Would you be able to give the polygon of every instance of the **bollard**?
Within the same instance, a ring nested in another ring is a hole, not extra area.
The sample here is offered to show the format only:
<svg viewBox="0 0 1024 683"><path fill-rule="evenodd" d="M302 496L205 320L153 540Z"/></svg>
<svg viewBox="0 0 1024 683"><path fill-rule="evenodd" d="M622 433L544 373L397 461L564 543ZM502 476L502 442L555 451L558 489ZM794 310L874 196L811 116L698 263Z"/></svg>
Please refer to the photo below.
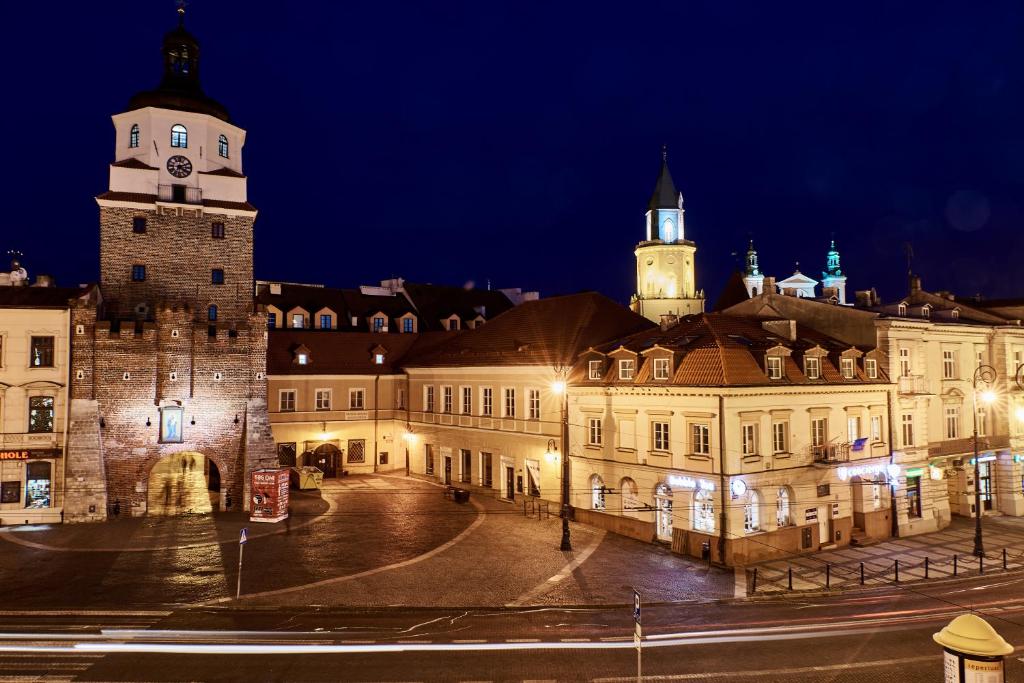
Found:
<svg viewBox="0 0 1024 683"><path fill-rule="evenodd" d="M864 586L865 580L865 575L864 564L862 561L860 564L860 584Z"/></svg>
<svg viewBox="0 0 1024 683"><path fill-rule="evenodd" d="M793 589L793 571L791 565L788 570L788 589L791 590Z"/></svg>
<svg viewBox="0 0 1024 683"><path fill-rule="evenodd" d="M830 565L828 562L826 565L826 588L830 590Z"/></svg>
<svg viewBox="0 0 1024 683"><path fill-rule="evenodd" d="M755 566L753 570L753 575L751 592L752 594L756 592L757 582L757 576L758 570Z"/></svg>
<svg viewBox="0 0 1024 683"><path fill-rule="evenodd" d="M926 557L924 561L924 565L925 573L924 578L927 579L929 578L929 559L926 555Z"/></svg>
<svg viewBox="0 0 1024 683"><path fill-rule="evenodd" d="M979 563L979 574L983 574L984 570L983 562L984 560L984 555L979 555L978 559Z"/></svg>
<svg viewBox="0 0 1024 683"><path fill-rule="evenodd" d="M1005 547L1002 551L1002 565L1004 570L1008 569L1007 568L1007 551Z"/></svg>
<svg viewBox="0 0 1024 683"><path fill-rule="evenodd" d="M899 561L897 558L895 561L895 582L899 584Z"/></svg>
<svg viewBox="0 0 1024 683"><path fill-rule="evenodd" d="M953 576L956 577L958 572L958 557L955 553L953 559Z"/></svg>

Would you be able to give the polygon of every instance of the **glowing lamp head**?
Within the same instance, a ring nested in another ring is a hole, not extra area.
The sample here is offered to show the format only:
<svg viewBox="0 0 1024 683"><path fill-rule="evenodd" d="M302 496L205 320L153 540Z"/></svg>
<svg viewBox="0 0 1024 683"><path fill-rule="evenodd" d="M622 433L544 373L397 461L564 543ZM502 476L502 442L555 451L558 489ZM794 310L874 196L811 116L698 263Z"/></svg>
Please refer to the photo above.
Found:
<svg viewBox="0 0 1024 683"><path fill-rule="evenodd" d="M566 382L561 380L557 380L551 383L551 389L553 393L560 395L565 392L566 388Z"/></svg>
<svg viewBox="0 0 1024 683"><path fill-rule="evenodd" d="M1015 416L1019 421L1024 422L1024 405L1017 407L1015 411Z"/></svg>
<svg viewBox="0 0 1024 683"><path fill-rule="evenodd" d="M983 404L990 405L996 401L997 396L995 391L991 389L987 389L980 392L979 397L980 400Z"/></svg>
<svg viewBox="0 0 1024 683"><path fill-rule="evenodd" d="M405 431L402 435L402 439L407 443L411 443L415 441L415 434L410 431Z"/></svg>

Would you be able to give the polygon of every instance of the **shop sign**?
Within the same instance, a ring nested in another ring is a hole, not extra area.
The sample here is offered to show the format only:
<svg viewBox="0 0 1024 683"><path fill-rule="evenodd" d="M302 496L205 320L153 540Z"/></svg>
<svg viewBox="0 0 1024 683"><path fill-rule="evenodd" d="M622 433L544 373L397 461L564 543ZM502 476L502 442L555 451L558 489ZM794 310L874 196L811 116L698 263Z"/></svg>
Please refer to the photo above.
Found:
<svg viewBox="0 0 1024 683"><path fill-rule="evenodd" d="M735 479L730 482L730 489L734 498L740 498L746 493L747 489L745 482L741 479Z"/></svg>
<svg viewBox="0 0 1024 683"><path fill-rule="evenodd" d="M944 476L944 472L941 468L929 465L929 475L932 480L942 480Z"/></svg>
<svg viewBox="0 0 1024 683"><path fill-rule="evenodd" d="M887 474L890 479L894 479L898 477L900 472L900 466L895 464L874 463L870 464L849 466L841 466L837 468L837 475L841 481L846 481L854 477L863 477L867 476L872 477L883 474Z"/></svg>
<svg viewBox="0 0 1024 683"><path fill-rule="evenodd" d="M699 489L707 491L715 491L715 486L714 482L703 479L698 480L692 477L680 475L669 475L667 480L670 487L674 489L676 488L687 489Z"/></svg>
<svg viewBox="0 0 1024 683"><path fill-rule="evenodd" d="M289 496L289 468L283 468L279 469L261 469L252 471L251 484L251 521L274 523L288 518Z"/></svg>
<svg viewBox="0 0 1024 683"><path fill-rule="evenodd" d="M923 475L923 468L917 467L919 468L910 468L906 470L906 477L919 477Z"/></svg>
<svg viewBox="0 0 1024 683"><path fill-rule="evenodd" d="M812 522L816 522L818 518L818 507L805 509L805 522L808 523Z"/></svg>
<svg viewBox="0 0 1024 683"><path fill-rule="evenodd" d="M61 449L17 449L13 450L0 450L0 461L9 460L20 461L25 460L55 458L60 457L61 453Z"/></svg>

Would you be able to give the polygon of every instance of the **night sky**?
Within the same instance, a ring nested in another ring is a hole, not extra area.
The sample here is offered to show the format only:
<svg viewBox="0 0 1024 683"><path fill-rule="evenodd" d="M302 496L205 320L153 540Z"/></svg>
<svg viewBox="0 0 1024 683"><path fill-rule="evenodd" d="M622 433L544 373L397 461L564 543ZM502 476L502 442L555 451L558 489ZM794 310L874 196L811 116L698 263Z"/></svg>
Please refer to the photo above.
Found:
<svg viewBox="0 0 1024 683"><path fill-rule="evenodd" d="M1019 276L1024 233L1024 3L1006 0L988 2L768 3L762 1L533 3L529 2L241 2L193 0L185 23L202 44L202 80L206 93L222 102L249 135L244 153L250 201L261 210L256 225L256 277L354 287L398 274L414 281L538 289L545 295L595 288L625 303L634 287L633 248L644 232L644 212L658 172L662 143L686 203L686 237L697 242L697 281L713 302L752 235L766 274L787 277L798 260L802 271L820 279L830 236L836 237L851 290L876 286L886 302L905 292L907 241L926 288L999 296L1024 295ZM111 0L101 3L16 2L6 4L4 229L0 249L21 248L30 273L51 272L62 285L98 279L98 211L92 197L104 191L113 150L112 114L124 109L132 93L157 86L161 72L159 44L177 21L172 0Z"/></svg>

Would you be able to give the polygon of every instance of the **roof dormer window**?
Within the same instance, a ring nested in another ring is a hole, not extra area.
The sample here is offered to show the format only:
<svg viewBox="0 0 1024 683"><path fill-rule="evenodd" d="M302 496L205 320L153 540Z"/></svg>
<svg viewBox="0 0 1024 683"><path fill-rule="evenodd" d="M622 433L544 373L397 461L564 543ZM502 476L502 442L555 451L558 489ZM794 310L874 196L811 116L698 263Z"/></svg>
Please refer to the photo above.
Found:
<svg viewBox="0 0 1024 683"><path fill-rule="evenodd" d="M139 147L139 136L140 130L138 124L133 124L130 130L129 141L129 148L135 148Z"/></svg>
<svg viewBox="0 0 1024 683"><path fill-rule="evenodd" d="M907 317L907 305L904 301L898 304L898 315L901 317Z"/></svg>
<svg viewBox="0 0 1024 683"><path fill-rule="evenodd" d="M820 358L814 356L805 357L805 374L808 379L815 380L820 379L821 375L821 371Z"/></svg>
<svg viewBox="0 0 1024 683"><path fill-rule="evenodd" d="M855 358L841 358L840 362L841 364L841 372L844 379L854 379L855 375Z"/></svg>
<svg viewBox="0 0 1024 683"><path fill-rule="evenodd" d="M296 354L296 362L300 365L307 365L309 361L309 357L307 353L300 352Z"/></svg>
<svg viewBox="0 0 1024 683"><path fill-rule="evenodd" d="M655 358L653 361L653 373L654 379L663 381L669 379L671 360L670 358Z"/></svg>
<svg viewBox="0 0 1024 683"><path fill-rule="evenodd" d="M174 124L171 129L171 147L178 148L188 148L188 135L186 127L181 124Z"/></svg>
<svg viewBox="0 0 1024 683"><path fill-rule="evenodd" d="M921 314L923 318L930 318L930 314L931 308L928 304L926 304L922 307L921 312Z"/></svg>
<svg viewBox="0 0 1024 683"><path fill-rule="evenodd" d="M590 360L588 363L588 378L591 380L600 380L602 376L603 364L602 360Z"/></svg>
<svg viewBox="0 0 1024 683"><path fill-rule="evenodd" d="M620 359L618 363L619 371L619 380L632 380L634 375L635 363L634 359Z"/></svg>
<svg viewBox="0 0 1024 683"><path fill-rule="evenodd" d="M779 356L767 356L766 361L766 369L767 375L770 380L779 380L783 378L783 359Z"/></svg>
<svg viewBox="0 0 1024 683"><path fill-rule="evenodd" d="M311 364L312 359L309 349L304 345L298 345L293 352L293 362L298 365L303 365L303 366Z"/></svg>
<svg viewBox="0 0 1024 683"><path fill-rule="evenodd" d="M960 313L959 309L953 309L951 312L951 317L954 319L958 319Z"/></svg>

